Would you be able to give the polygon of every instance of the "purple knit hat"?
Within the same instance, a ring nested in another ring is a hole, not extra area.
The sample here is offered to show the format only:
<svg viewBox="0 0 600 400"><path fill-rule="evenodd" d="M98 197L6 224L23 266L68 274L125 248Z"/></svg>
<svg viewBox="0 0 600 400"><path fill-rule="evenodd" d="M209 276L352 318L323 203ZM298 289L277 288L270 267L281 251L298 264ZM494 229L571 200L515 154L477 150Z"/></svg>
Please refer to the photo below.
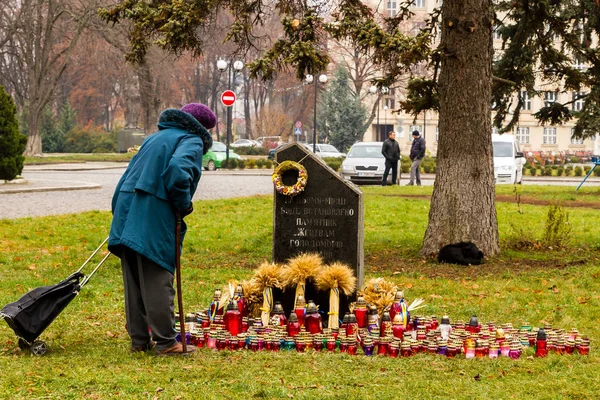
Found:
<svg viewBox="0 0 600 400"><path fill-rule="evenodd" d="M181 111L191 114L202 126L208 130L216 126L217 120L216 116L209 107L200 103L190 103L181 108Z"/></svg>

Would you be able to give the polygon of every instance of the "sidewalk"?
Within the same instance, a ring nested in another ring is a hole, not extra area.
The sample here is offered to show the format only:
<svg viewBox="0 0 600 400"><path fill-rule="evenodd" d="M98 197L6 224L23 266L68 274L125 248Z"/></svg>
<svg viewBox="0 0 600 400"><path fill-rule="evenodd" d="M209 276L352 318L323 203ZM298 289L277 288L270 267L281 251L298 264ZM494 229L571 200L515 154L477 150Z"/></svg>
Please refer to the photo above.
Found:
<svg viewBox="0 0 600 400"><path fill-rule="evenodd" d="M58 180L44 179L16 179L9 182L0 181L0 194L8 194L32 192L57 191L97 189L102 185L92 182ZM58 171L90 171L99 170L122 169L126 168L127 163L119 162L85 162L81 163L72 163L29 165L25 166L23 172ZM255 169L233 170L221 169L216 171L203 171L203 174L212 175L255 176L272 176L273 169ZM583 180L584 176L578 177L563 177L523 176L523 183L532 182L555 184L559 183L578 184ZM436 176L433 174L422 174L422 180L433 181ZM591 183L600 184L600 178L596 177L591 177L586 180L586 184Z"/></svg>
<svg viewBox="0 0 600 400"><path fill-rule="evenodd" d="M9 194L33 192L62 191L97 189L102 185L93 182L89 182L45 179L27 179L19 178L12 181L6 182L0 180L0 194ZM83 163L71 163L49 164L26 165L23 170L24 175L28 172L56 171L63 172L70 171L74 172L81 171L107 170L116 169L125 169L128 163L118 162L85 162ZM250 176L272 176L273 169L246 169L244 170L229 170L203 171L203 174L210 175L227 175Z"/></svg>

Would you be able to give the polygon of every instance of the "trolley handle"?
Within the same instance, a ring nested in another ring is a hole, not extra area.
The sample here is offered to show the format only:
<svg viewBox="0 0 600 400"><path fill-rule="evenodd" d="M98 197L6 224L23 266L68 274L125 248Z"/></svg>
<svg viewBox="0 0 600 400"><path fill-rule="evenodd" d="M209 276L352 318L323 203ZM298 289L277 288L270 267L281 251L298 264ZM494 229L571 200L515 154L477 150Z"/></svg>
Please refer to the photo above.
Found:
<svg viewBox="0 0 600 400"><path fill-rule="evenodd" d="M80 288L83 288L91 278L96 272L103 264L108 258L112 253L108 252L104 257L97 265L90 274L85 276L80 285Z"/></svg>
<svg viewBox="0 0 600 400"><path fill-rule="evenodd" d="M106 238L100 245L89 257L76 272L81 272L82 270L89 262L101 249L108 240L110 238L107 236ZM102 263L104 261L103 259Z"/></svg>

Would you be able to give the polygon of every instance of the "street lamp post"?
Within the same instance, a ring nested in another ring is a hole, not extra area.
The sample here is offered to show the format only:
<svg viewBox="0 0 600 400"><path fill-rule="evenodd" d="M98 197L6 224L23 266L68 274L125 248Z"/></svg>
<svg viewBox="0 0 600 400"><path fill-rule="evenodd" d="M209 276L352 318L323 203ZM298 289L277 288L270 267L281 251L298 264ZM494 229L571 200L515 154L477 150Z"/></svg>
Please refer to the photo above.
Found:
<svg viewBox="0 0 600 400"><path fill-rule="evenodd" d="M384 123L387 128L387 111L389 107L386 105L384 105L384 122ZM384 138L385 136L385 131L383 136Z"/></svg>
<svg viewBox="0 0 600 400"><path fill-rule="evenodd" d="M317 130L316 125L317 127L317 104L318 86L317 82L311 74L307 74L306 77L306 82L310 84L314 82L314 110L313 133L313 152L316 153L316 148L317 136L316 134ZM325 84L328 80L327 75L321 74L318 79L321 84Z"/></svg>
<svg viewBox="0 0 600 400"><path fill-rule="evenodd" d="M238 60L232 63L223 59L219 59L216 64L217 68L220 72L228 71L228 77L227 84L229 90L236 90L232 89L235 79L235 73L240 70L244 68L244 63ZM226 146L226 161L229 165L229 155L230 141L232 134L232 105L227 107L227 123Z"/></svg>
<svg viewBox="0 0 600 400"><path fill-rule="evenodd" d="M372 94L378 94L377 103L377 128L376 132L377 134L377 138L375 139L379 140L381 135L381 130L379 118L379 114L380 106L379 101L381 94L386 94L389 92L389 88L385 86L383 86L380 88L374 85L369 88L369 92Z"/></svg>

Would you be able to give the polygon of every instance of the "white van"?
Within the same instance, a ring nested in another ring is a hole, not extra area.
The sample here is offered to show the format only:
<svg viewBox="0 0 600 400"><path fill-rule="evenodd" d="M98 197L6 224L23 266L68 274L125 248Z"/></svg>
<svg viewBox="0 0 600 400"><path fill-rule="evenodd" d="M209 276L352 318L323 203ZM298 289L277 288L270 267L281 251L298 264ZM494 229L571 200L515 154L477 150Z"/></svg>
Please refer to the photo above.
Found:
<svg viewBox="0 0 600 400"><path fill-rule="evenodd" d="M525 157L521 151L514 135L508 134L492 134L493 154L494 175L496 184L520 184L522 180L522 168L526 161Z"/></svg>

